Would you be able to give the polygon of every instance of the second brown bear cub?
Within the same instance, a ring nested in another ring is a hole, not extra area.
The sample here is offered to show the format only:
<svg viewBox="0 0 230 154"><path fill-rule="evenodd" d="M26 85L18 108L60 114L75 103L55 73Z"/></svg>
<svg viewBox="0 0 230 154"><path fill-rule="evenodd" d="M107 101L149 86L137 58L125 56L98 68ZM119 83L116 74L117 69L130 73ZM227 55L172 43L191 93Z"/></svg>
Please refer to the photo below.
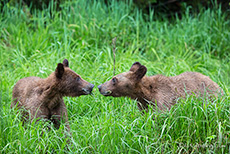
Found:
<svg viewBox="0 0 230 154"><path fill-rule="evenodd" d="M66 96L76 97L82 95L87 95L91 93L94 85L84 80L77 74L69 68L69 64L67 58L62 63L58 63L56 70L51 75L44 79L37 77L30 77L24 78L19 80L14 87L13 92L13 101L11 107L17 105L18 108L23 108L23 118L32 120L42 118L47 120L51 120L56 128L59 128L61 121L65 122L68 131L70 130L66 106L63 100L63 97Z"/></svg>
<svg viewBox="0 0 230 154"><path fill-rule="evenodd" d="M209 98L213 96L218 98L218 95L223 93L222 89L213 81L209 77L199 73L195 72L189 72L183 73L177 76L170 77L166 77L162 75L157 75L149 77L145 76L147 69L143 64L142 66L139 62L135 62L132 66L129 71L114 76L111 80L104 83L98 86L100 93L105 96L109 96L118 97L125 96L129 97L138 101L138 106L140 110L147 110L149 104L156 105L161 109L170 109L172 105L174 105L180 97L186 97L187 93L188 95L194 94L198 97L199 96L203 97L204 95Z"/></svg>

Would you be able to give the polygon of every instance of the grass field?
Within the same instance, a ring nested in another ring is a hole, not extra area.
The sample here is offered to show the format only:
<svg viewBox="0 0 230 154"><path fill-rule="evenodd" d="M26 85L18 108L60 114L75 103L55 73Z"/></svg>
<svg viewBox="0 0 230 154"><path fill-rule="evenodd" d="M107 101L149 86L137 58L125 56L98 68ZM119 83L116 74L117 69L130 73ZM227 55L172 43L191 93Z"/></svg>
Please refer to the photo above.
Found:
<svg viewBox="0 0 230 154"><path fill-rule="evenodd" d="M130 3L112 1L108 6L100 2L92 2L80 0L75 2L67 2L61 6L61 11L57 11L52 7L39 11L34 11L30 14L28 10L22 6L5 6L0 16L0 62L1 66L0 85L0 153L107 153L230 153L230 147L230 19L220 8L203 10L199 13L190 14L192 8L187 8L181 19L175 18L169 20L155 16L154 11L150 11L150 15L145 15ZM117 36L116 47L116 74L127 71L135 61L139 61L148 68L147 75L162 74L168 76L173 76L188 71L195 71L205 74L220 85L225 93L224 97L218 99L213 102L200 98L189 97L173 107L169 112L151 111L143 116L139 111L135 101L128 98L114 98L101 96L96 86L113 77L113 65L112 40ZM54 129L44 130L44 123L22 125L19 114L10 108L13 86L19 79L30 76L46 77L55 70L57 63L61 62L66 58L70 63L70 68L86 80L94 84L93 96L81 96L77 98L64 97L68 110L69 121L72 132L72 136L67 139L63 133L64 125L58 130Z"/></svg>

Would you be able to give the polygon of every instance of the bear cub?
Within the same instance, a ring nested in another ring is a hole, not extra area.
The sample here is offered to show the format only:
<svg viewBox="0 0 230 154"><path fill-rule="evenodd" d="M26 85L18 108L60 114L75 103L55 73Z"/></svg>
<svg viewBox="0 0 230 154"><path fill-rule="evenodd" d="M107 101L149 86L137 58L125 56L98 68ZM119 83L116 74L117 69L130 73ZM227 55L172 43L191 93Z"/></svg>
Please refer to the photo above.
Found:
<svg viewBox="0 0 230 154"><path fill-rule="evenodd" d="M148 109L148 105L153 105L157 104L158 108L162 110L169 109L179 100L177 99L181 97L185 98L187 94L192 95L193 93L197 97L201 96L202 97L205 95L206 98L218 97L219 94L223 94L222 89L213 81L209 77L197 72L186 72L181 74L177 76L168 77L161 75L155 75L149 77L145 76L147 69L143 64L142 66L139 62L135 62L131 67L129 71L119 74L115 76L110 80L98 86L100 93L105 96L110 96L117 97L126 96L131 98L137 100L139 109L147 111Z"/></svg>
<svg viewBox="0 0 230 154"><path fill-rule="evenodd" d="M43 119L52 121L55 127L59 128L61 121L65 122L65 125L68 131L70 131L66 106L63 100L63 96L77 97L82 95L86 95L91 94L94 85L86 81L79 75L69 68L69 63L66 58L62 63L58 63L55 72L51 73L48 77L44 79L37 77L27 77L19 80L16 84L13 89L13 93L11 107L12 108L15 106L22 109L23 114L22 115L25 120Z"/></svg>

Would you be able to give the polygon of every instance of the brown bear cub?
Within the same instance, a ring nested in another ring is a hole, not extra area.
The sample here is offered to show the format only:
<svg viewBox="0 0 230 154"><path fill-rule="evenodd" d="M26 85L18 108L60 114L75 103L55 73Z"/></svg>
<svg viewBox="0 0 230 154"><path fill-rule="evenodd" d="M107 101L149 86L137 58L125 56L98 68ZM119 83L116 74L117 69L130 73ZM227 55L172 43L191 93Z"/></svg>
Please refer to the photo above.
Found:
<svg viewBox="0 0 230 154"><path fill-rule="evenodd" d="M179 75L178 76L168 77L161 75L150 76L150 77L145 76L147 69L143 64L142 66L139 62L135 62L132 66L129 71L114 76L111 80L104 83L98 86L100 93L105 96L109 96L118 97L125 96L129 97L138 101L138 105L139 109L147 111L148 105L150 104L154 105L157 104L158 108L162 110L169 109L177 102L178 98L182 97L185 98L187 94L191 95L194 94L201 97L205 95L210 98L211 97L218 97L219 94L223 94L222 89L214 82L208 77L202 74L195 72L186 72Z"/></svg>
<svg viewBox="0 0 230 154"><path fill-rule="evenodd" d="M91 93L94 85L84 80L77 74L69 68L68 60L66 58L62 63L58 63L56 70L52 73L48 77L44 79L37 77L30 77L24 78L19 80L14 87L13 92L13 101L11 107L17 106L19 108L23 109L23 116L25 120L31 119L31 121L38 118L42 118L46 120L49 120L53 122L55 127L59 128L61 121L65 122L66 127L69 132L70 129L68 119L66 106L63 100L63 97L66 96L76 97L82 95L87 95Z"/></svg>

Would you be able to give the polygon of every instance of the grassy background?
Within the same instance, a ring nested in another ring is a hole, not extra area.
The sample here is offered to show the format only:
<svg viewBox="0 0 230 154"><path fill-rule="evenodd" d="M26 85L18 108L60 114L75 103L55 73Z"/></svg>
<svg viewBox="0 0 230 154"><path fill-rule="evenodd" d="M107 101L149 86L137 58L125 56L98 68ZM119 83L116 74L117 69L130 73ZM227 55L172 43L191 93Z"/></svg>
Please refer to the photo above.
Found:
<svg viewBox="0 0 230 154"><path fill-rule="evenodd" d="M198 153L229 153L230 141L230 56L230 22L229 17L219 9L209 10L203 10L198 14L190 14L190 7L180 19L163 19L154 15L153 10L149 16L143 14L130 3L126 3L113 1L108 5L98 2L80 0L76 2L67 2L61 5L61 11L56 11L51 7L42 11L34 11L30 14L29 9L22 6L15 7L5 6L0 16L0 62L1 66L0 81L0 153L61 153L65 152L70 153ZM197 71L209 76L223 88L225 95L222 99L217 99L213 103L201 98L189 97L173 107L169 112L150 112L143 116L137 108L135 101L127 98L121 98L103 97L99 92L96 86L113 77L113 65L112 42L113 37L117 37L116 48L116 74L129 70L133 62L138 61L147 66L148 70L147 75L162 74L168 76L177 75L186 71ZM45 78L55 70L57 63L62 62L66 57L69 61L71 68L86 80L96 85L93 91L94 96L83 96L76 98L65 98L65 102L68 108L68 112L72 133L71 137L65 138L63 124L59 130L51 129L50 131L44 130L44 123L28 124L24 127L20 120L20 114L10 108L13 86L19 79L29 76L37 76ZM71 144L66 144L68 139Z"/></svg>

